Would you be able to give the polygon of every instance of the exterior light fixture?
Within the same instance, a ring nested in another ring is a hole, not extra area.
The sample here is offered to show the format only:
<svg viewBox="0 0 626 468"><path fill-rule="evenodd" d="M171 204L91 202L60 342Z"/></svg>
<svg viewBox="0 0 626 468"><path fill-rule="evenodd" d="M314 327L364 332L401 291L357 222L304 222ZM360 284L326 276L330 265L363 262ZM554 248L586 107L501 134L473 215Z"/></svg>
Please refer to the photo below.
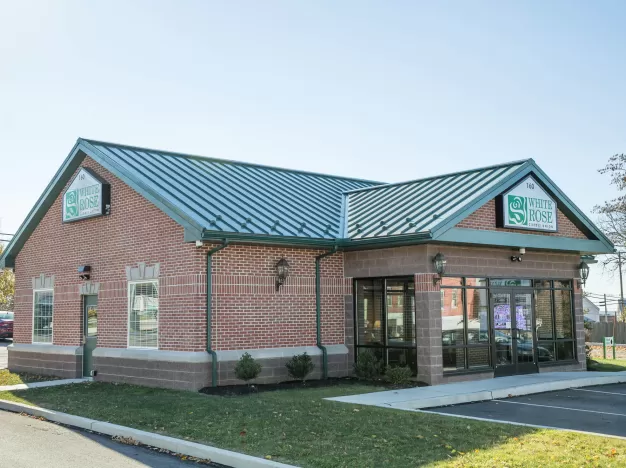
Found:
<svg viewBox="0 0 626 468"><path fill-rule="evenodd" d="M91 271L91 267L88 265L83 265L85 266L81 266L78 268L79 278L82 280L88 280L90 279Z"/></svg>
<svg viewBox="0 0 626 468"><path fill-rule="evenodd" d="M276 273L276 290L278 291L279 289L284 283L289 274L289 264L285 258L281 258L275 265Z"/></svg>
<svg viewBox="0 0 626 468"><path fill-rule="evenodd" d="M578 267L580 276L579 287L582 285L585 285L587 278L588 280L589 272L589 267L587 263L583 261Z"/></svg>
<svg viewBox="0 0 626 468"><path fill-rule="evenodd" d="M433 282L435 284L441 280L445 272L447 261L444 255L439 252L434 256L432 260L435 270L439 277L434 278Z"/></svg>

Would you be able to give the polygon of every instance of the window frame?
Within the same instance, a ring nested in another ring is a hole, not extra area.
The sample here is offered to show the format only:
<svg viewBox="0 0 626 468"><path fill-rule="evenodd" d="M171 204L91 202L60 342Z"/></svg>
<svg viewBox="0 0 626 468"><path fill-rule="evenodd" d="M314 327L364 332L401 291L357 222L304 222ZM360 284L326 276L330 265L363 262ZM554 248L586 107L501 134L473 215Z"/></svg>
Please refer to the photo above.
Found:
<svg viewBox="0 0 626 468"><path fill-rule="evenodd" d="M40 345L52 345L54 342L54 329L53 325L54 321L54 288L41 288L37 289L33 289L32 315L31 344ZM36 297L37 293L41 293L42 292L52 292L52 317L51 321L52 325L51 329L50 342L35 341L35 319Z"/></svg>
<svg viewBox="0 0 626 468"><path fill-rule="evenodd" d="M135 280L127 282L127 349L154 350L159 350L160 321L161 309L160 298L161 296L159 279L149 279L145 280ZM156 347L136 346L130 346L130 333L131 311L131 290L133 285L142 284L149 284L147 283L155 284L156 286L159 302L159 306L157 310L157 340Z"/></svg>
<svg viewBox="0 0 626 468"><path fill-rule="evenodd" d="M455 369L445 370L442 359L442 372L446 375L489 372L494 370L492 353L493 349L493 339L492 335L493 327L491 314L489 312L489 294L490 296L489 278L487 278L487 284L484 286L467 285L466 278L486 278L483 276L468 276L444 275L447 277L458 278L462 279L459 285L440 285L440 297L443 301L444 289L461 290L461 296L463 320L463 344L444 345L442 335L441 338L442 358L444 350L449 349L462 349L464 354L463 359L464 367ZM488 298L487 310L488 330L488 343L469 343L468 336L467 290L485 290ZM469 367L469 349L478 348L487 349L490 362L489 365L478 367ZM444 306L442 301L441 307ZM456 308L458 309L458 303Z"/></svg>

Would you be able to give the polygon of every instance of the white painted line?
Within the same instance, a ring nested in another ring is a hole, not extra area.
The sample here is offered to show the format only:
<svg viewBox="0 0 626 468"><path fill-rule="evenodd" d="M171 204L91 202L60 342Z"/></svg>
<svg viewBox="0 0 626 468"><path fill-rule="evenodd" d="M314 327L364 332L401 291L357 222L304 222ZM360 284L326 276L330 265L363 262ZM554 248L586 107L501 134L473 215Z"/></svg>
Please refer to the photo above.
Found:
<svg viewBox="0 0 626 468"><path fill-rule="evenodd" d="M591 392L605 394L617 395L626 396L626 393L612 392L602 391L585 389L577 388L573 388L570 390L579 391Z"/></svg>
<svg viewBox="0 0 626 468"><path fill-rule="evenodd" d="M500 403L515 404L531 406L537 407L541 407L555 409L559 409L571 411L585 412L590 413L610 415L626 417L626 414L605 412L591 410L579 409L574 408L557 406L547 405L543 405L530 403L510 401L502 400L498 400L493 403Z"/></svg>
<svg viewBox="0 0 626 468"><path fill-rule="evenodd" d="M510 421L462 415L438 412L426 410L411 410L411 411L428 414L434 414L443 416L454 417L465 419L494 423L537 428L542 429L556 430L576 433L617 439L626 440L626 437L622 436L601 433L569 429L551 426L546 426Z"/></svg>

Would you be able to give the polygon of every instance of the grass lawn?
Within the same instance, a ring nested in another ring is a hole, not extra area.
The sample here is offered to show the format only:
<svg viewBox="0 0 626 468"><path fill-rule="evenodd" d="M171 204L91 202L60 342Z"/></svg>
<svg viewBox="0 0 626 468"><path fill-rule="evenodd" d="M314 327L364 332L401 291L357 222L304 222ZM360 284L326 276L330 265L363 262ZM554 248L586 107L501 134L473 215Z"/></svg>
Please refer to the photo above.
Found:
<svg viewBox="0 0 626 468"><path fill-rule="evenodd" d="M626 466L626 441L567 432L474 421L428 414L354 405L321 400L325 397L372 391L372 387L350 386L269 392L249 396L229 397L208 396L195 393L146 388L121 384L91 383L11 392L0 392L0 399L19 401L74 414L186 439L306 467L407 467L422 466L453 467L497 467Z"/></svg>
<svg viewBox="0 0 626 468"><path fill-rule="evenodd" d="M0 369L0 386L16 385L25 383L29 383L41 381L57 380L59 377L47 376L36 375L25 373L15 373L11 372L7 369Z"/></svg>
<svg viewBox="0 0 626 468"><path fill-rule="evenodd" d="M626 360L600 359L594 359L588 366L588 370L592 371L613 372L626 371Z"/></svg>

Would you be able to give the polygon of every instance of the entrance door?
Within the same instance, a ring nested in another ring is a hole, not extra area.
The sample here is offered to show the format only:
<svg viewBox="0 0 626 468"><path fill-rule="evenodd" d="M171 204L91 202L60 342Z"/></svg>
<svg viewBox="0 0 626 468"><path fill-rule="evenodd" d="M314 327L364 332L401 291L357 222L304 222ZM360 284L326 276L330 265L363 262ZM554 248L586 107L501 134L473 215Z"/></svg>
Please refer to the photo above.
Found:
<svg viewBox="0 0 626 468"><path fill-rule="evenodd" d="M493 323L495 376L499 376L530 373L538 372L534 340L533 294L532 290L520 288L512 289L492 289L491 294L491 304Z"/></svg>
<svg viewBox="0 0 626 468"><path fill-rule="evenodd" d="M98 297L94 295L83 296L84 306L84 334L83 357L83 376L87 377L92 376L93 367L92 360L92 354L97 345L98 306Z"/></svg>

